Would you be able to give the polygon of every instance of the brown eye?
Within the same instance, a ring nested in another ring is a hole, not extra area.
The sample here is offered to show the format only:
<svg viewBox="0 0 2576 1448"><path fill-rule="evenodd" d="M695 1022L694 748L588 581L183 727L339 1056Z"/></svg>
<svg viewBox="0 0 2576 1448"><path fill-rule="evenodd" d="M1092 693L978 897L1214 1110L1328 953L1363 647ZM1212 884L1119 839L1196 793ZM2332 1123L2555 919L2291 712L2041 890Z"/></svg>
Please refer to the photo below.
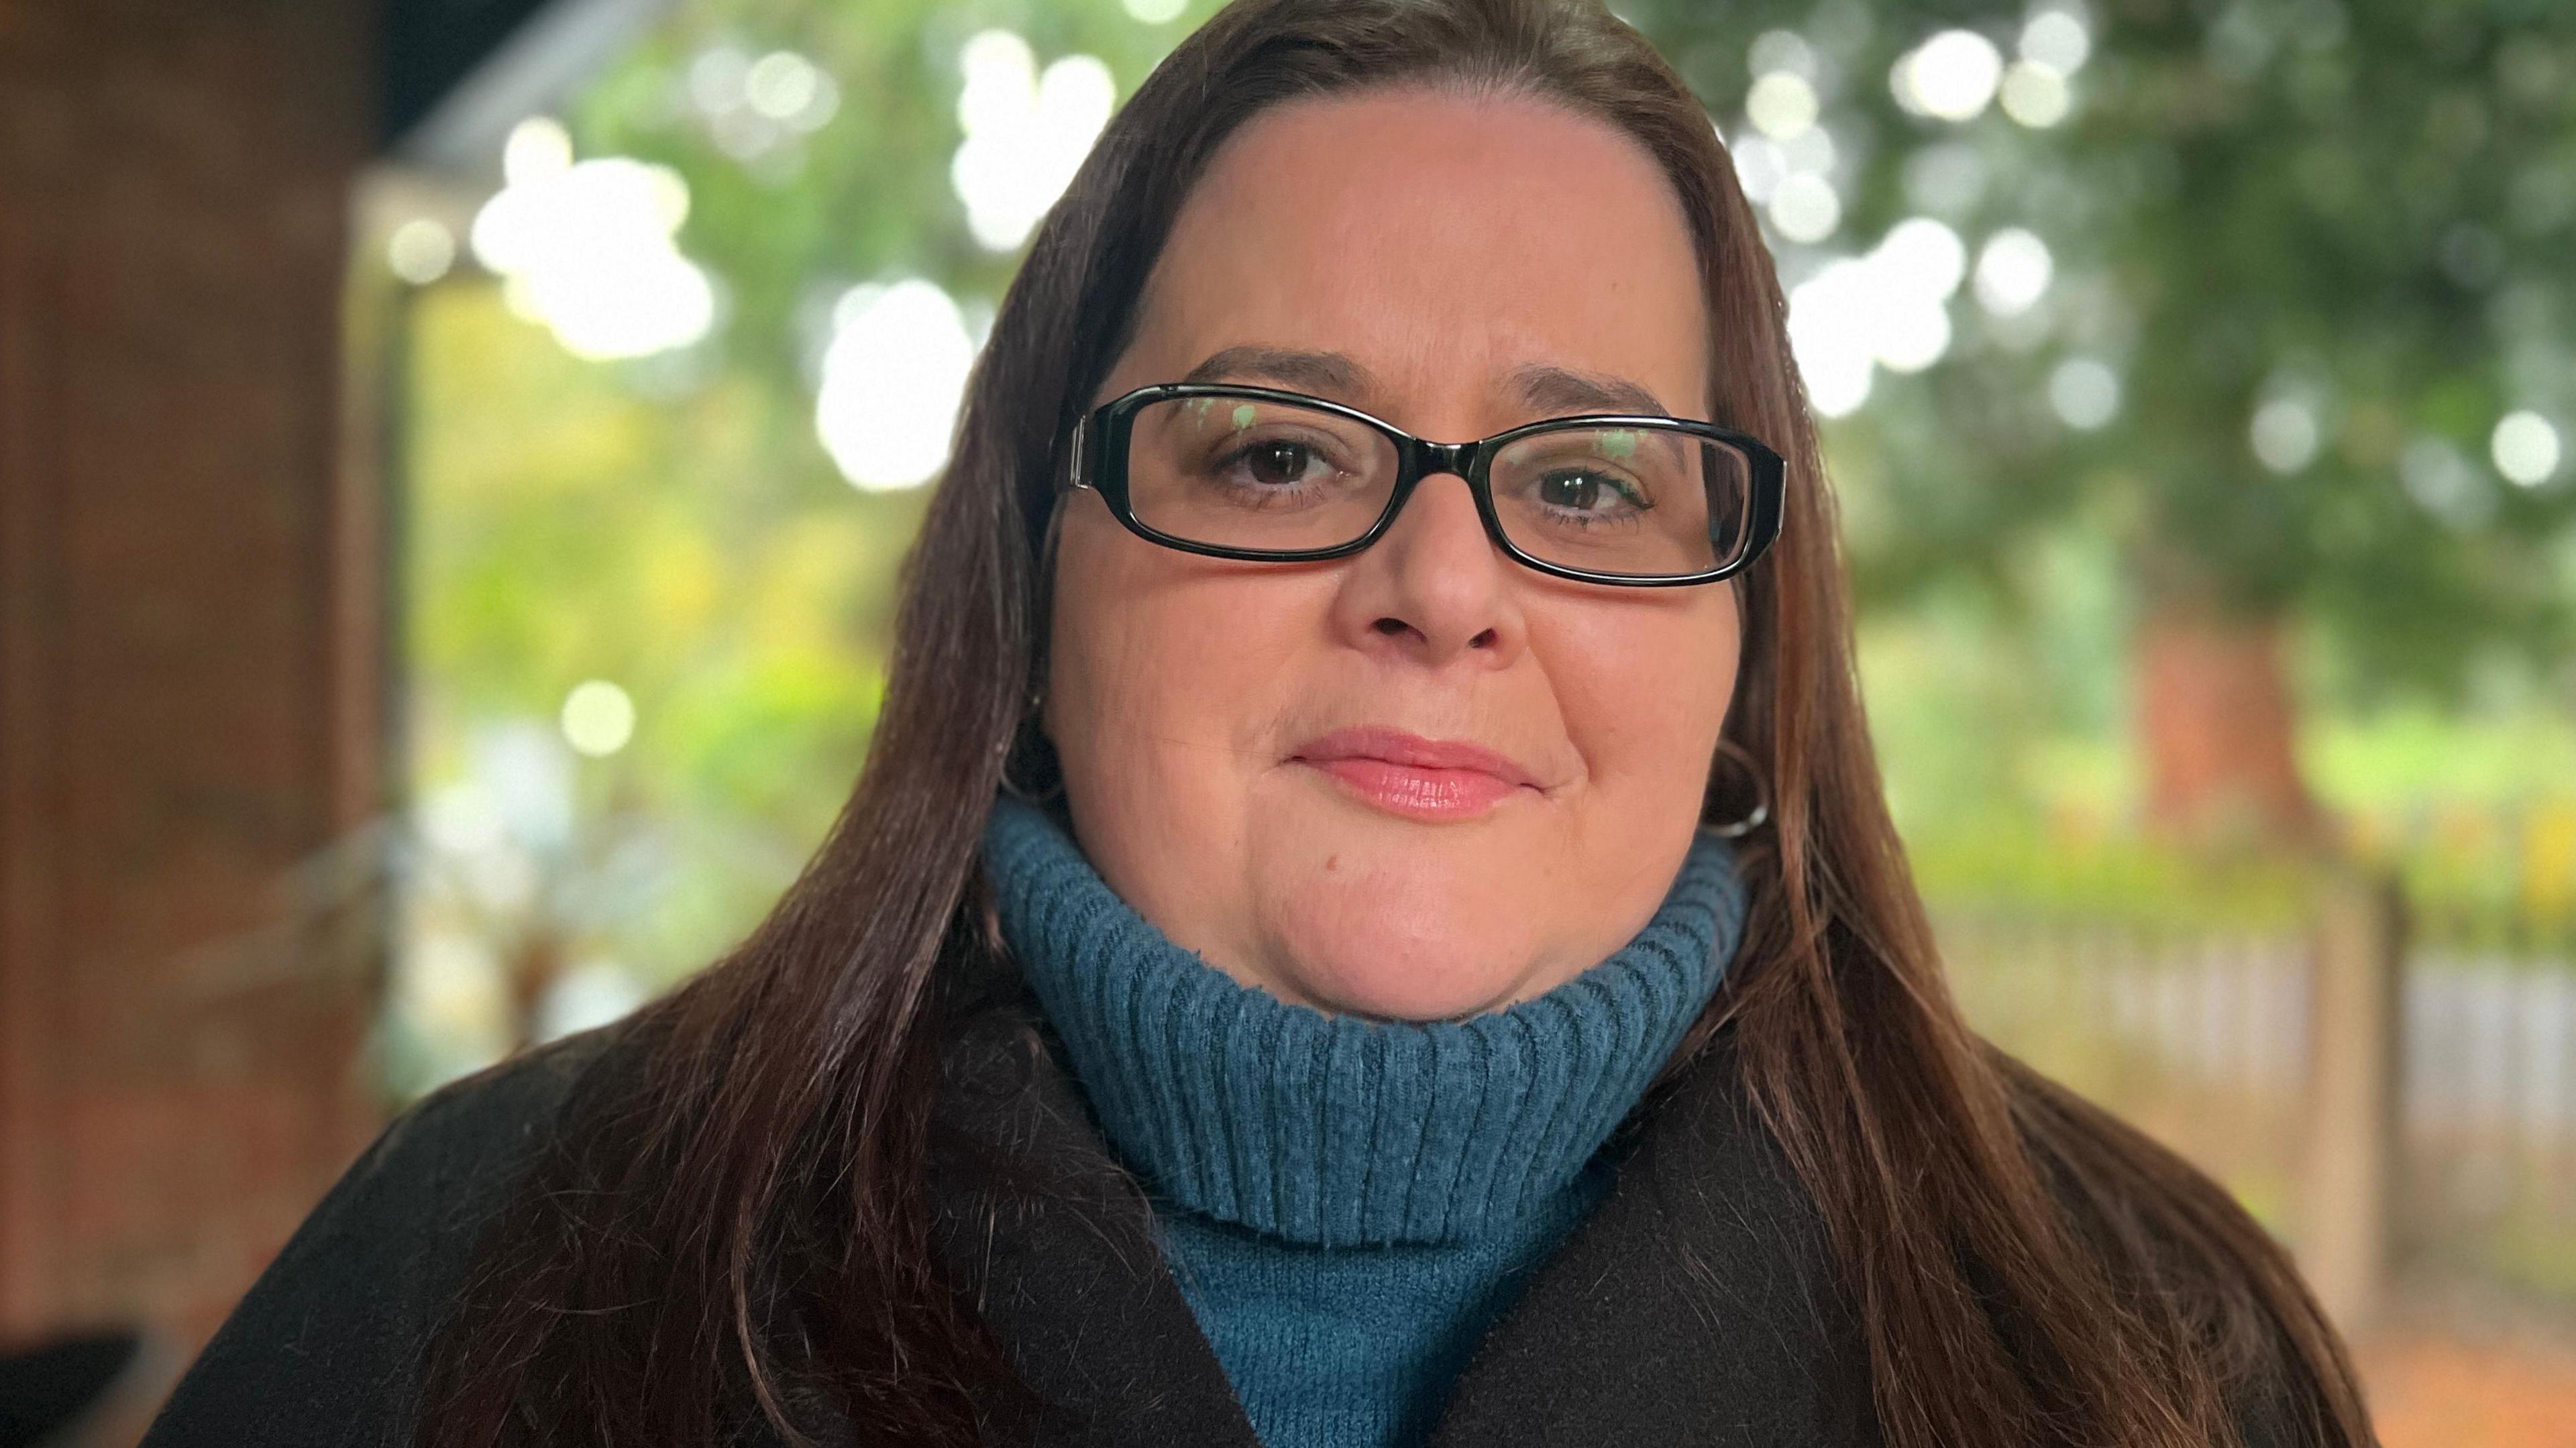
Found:
<svg viewBox="0 0 2576 1448"><path fill-rule="evenodd" d="M1274 441L1255 445L1246 452L1245 461L1256 481L1266 484L1281 485L1293 484L1303 477L1311 455L1310 450L1299 444L1283 441Z"/></svg>
<svg viewBox="0 0 2576 1448"><path fill-rule="evenodd" d="M1614 507L1623 502L1635 501L1633 490L1600 473L1577 469L1565 469L1544 474L1536 487L1537 501L1544 505L1576 513L1594 513L1606 504Z"/></svg>
<svg viewBox="0 0 2576 1448"><path fill-rule="evenodd" d="M1541 481L1538 500L1548 505L1576 511L1589 511L1598 500L1601 484L1597 477L1578 472L1564 471L1549 474Z"/></svg>

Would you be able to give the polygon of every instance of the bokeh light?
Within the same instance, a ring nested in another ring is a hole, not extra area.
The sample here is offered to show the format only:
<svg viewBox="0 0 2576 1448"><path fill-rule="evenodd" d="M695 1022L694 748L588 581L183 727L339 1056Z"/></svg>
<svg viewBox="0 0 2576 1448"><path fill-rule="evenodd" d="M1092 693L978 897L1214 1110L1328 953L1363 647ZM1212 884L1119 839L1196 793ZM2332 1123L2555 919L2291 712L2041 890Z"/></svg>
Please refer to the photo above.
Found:
<svg viewBox="0 0 2576 1448"><path fill-rule="evenodd" d="M684 90L689 103L696 108L718 148L737 161L760 168L763 174L777 179L776 162L793 159L791 143L821 130L837 113L842 99L837 81L810 58L791 50L774 50L756 57L732 44L717 44L700 53L688 68Z"/></svg>
<svg viewBox="0 0 2576 1448"><path fill-rule="evenodd" d="M1797 30L1773 29L1759 34L1747 48L1748 70L1756 76L1776 72L1787 73L1812 83L1820 78L1821 68L1814 47Z"/></svg>
<svg viewBox="0 0 2576 1448"><path fill-rule="evenodd" d="M2064 359L2051 373L2046 394L2052 408L2065 424L2082 432L2106 427L2116 416L2123 398L2119 375L2105 362L2088 356Z"/></svg>
<svg viewBox="0 0 2576 1448"><path fill-rule="evenodd" d="M456 256L455 238L446 226L430 218L413 218L396 227L387 240L387 264L396 276L410 284L424 286L439 280L450 271Z"/></svg>
<svg viewBox="0 0 2576 1448"><path fill-rule="evenodd" d="M616 754L630 742L636 722L636 709L627 691L613 682L601 678L582 681L569 692L560 711L559 724L566 740L576 752L595 758Z"/></svg>
<svg viewBox="0 0 2576 1448"><path fill-rule="evenodd" d="M1788 240L1811 244L1828 238L1840 225L1842 210L1840 197L1828 179L1814 172L1800 171L1785 175L1772 190L1767 212L1772 225Z"/></svg>
<svg viewBox="0 0 2576 1448"><path fill-rule="evenodd" d="M2559 431L2548 419L2533 411L2523 410L2509 414L2498 422L2490 438L2490 452L2497 470L2507 479L2525 487L2535 487L2548 481L2557 471L2562 460L2562 445Z"/></svg>
<svg viewBox="0 0 2576 1448"><path fill-rule="evenodd" d="M927 482L945 466L965 383L977 349L960 308L947 292L932 282L910 277L890 285L868 284L850 290L835 308L834 333L824 357L816 414L818 435L842 473L852 484L869 489L905 488Z"/></svg>
<svg viewBox="0 0 2576 1448"><path fill-rule="evenodd" d="M1040 72L1028 43L1012 30L988 29L973 36L962 49L959 62L964 81L956 113L965 135L953 159L950 180L967 209L970 230L981 245L996 252L1018 248L1068 185L1111 113L1117 89L1107 65L1094 56L1078 54L1061 57Z"/></svg>
<svg viewBox="0 0 2576 1448"><path fill-rule="evenodd" d="M2019 124L2036 129L2053 126L2064 120L2071 110L2072 95L2065 77L2051 68L2026 61L2017 61L2007 68L1999 85L1998 100L2006 115Z"/></svg>
<svg viewBox="0 0 2576 1448"><path fill-rule="evenodd" d="M2061 76L2071 76L2084 65L2091 52L2090 29L2080 12L2066 8L2049 8L2037 12L2026 21L2016 46L2023 61L2048 68Z"/></svg>
<svg viewBox="0 0 2576 1448"><path fill-rule="evenodd" d="M2290 474L2304 469L2315 458L2320 440L2318 418L2307 404L2295 398L2276 398L2263 404L2254 414L2249 427L2249 443L2260 463L2275 473Z"/></svg>
<svg viewBox="0 0 2576 1448"><path fill-rule="evenodd" d="M1954 122L1966 122L1981 114L1994 99L2003 71L2003 57L1993 42L1973 30L1951 29L1937 33L1898 60L1891 73L1891 90L1899 105L1913 113Z"/></svg>
<svg viewBox="0 0 2576 1448"><path fill-rule="evenodd" d="M1814 407L1826 416L1846 416L1869 397L1876 367L1907 374L1928 368L1946 355L1954 336L1946 305L1961 285L1968 267L1965 244L1953 229L1936 219L1915 216L1897 224L1865 257L1835 259L1790 291L1789 334Z"/></svg>
<svg viewBox="0 0 2576 1448"><path fill-rule="evenodd" d="M1757 77L1746 99L1746 113L1754 128L1773 138L1790 138L1813 127L1819 116L1820 100L1811 84L1799 75L1777 70Z"/></svg>
<svg viewBox="0 0 2576 1448"><path fill-rule="evenodd" d="M2044 241L2024 228L2006 228L1990 236L1978 255L1973 290L1981 306L1994 315L2008 317L2025 313L2045 295L2053 277L2053 258Z"/></svg>
<svg viewBox="0 0 2576 1448"><path fill-rule="evenodd" d="M744 101L754 111L774 121L789 122L816 110L824 97L825 77L810 61L790 51L774 51L749 65L742 81Z"/></svg>
<svg viewBox="0 0 2576 1448"><path fill-rule="evenodd" d="M2434 517L2459 528L2475 527L2491 516L2495 501L2493 488L2464 453L2447 439L2425 434L2410 441L2399 458L2399 479L2406 493Z"/></svg>
<svg viewBox="0 0 2576 1448"><path fill-rule="evenodd" d="M506 185L533 185L567 171L573 163L574 155L570 134L561 122L552 116L538 115L527 118L512 128L504 141L503 164Z"/></svg>
<svg viewBox="0 0 2576 1448"><path fill-rule="evenodd" d="M1749 201L1758 206L1766 205L1790 169L1785 149L1768 138L1757 134L1744 136L1730 145L1730 155L1736 169L1739 183Z"/></svg>
<svg viewBox="0 0 2576 1448"><path fill-rule="evenodd" d="M539 116L515 127L504 151L506 185L479 210L471 231L471 247L481 264L505 278L514 307L548 326L568 351L593 360L642 356L692 344L707 333L714 319L715 297L708 275L678 251L673 237L688 211L688 187L669 167L616 156L573 162L570 141L559 122Z"/></svg>

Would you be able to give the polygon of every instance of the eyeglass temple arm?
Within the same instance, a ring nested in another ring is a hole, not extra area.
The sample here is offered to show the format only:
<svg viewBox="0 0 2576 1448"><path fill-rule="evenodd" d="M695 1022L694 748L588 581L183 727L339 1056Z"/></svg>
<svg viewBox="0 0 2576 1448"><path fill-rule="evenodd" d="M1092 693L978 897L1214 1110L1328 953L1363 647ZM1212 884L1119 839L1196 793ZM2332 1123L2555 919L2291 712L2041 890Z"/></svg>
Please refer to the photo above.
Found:
<svg viewBox="0 0 2576 1448"><path fill-rule="evenodd" d="M1078 419L1067 443L1068 454L1064 467L1059 471L1058 493L1091 486L1088 454L1093 420L1087 415Z"/></svg>

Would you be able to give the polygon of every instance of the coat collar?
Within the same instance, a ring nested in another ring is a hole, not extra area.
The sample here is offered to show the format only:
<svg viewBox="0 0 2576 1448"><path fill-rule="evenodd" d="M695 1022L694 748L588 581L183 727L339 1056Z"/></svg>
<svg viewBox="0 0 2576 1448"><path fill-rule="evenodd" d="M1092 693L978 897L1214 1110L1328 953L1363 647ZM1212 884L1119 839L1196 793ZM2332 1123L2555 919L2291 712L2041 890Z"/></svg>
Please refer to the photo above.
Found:
<svg viewBox="0 0 2576 1448"><path fill-rule="evenodd" d="M1649 1099L1612 1147L1621 1165L1611 1192L1540 1270L1471 1358L1432 1437L1433 1448L1682 1441L1718 1444L1875 1445L1867 1363L1850 1307L1835 1285L1819 1218L1743 1094L1729 1033L1722 1032L1675 1082ZM1150 1234L1149 1207L1134 1178L1111 1157L1036 1001L1014 977L988 982L987 1003L960 1019L945 1047L929 1175L936 1248L953 1284L981 1313L1024 1378L1053 1406L1042 1423L1009 1428L1009 1439L1047 1445L1258 1448L1258 1442Z"/></svg>

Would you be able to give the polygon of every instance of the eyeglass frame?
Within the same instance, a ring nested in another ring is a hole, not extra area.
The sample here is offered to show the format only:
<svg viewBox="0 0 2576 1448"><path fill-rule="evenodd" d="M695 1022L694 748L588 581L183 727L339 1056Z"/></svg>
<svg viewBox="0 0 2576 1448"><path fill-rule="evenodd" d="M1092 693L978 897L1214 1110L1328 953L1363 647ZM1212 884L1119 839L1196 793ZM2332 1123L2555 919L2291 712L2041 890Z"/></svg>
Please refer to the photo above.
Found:
<svg viewBox="0 0 2576 1448"><path fill-rule="evenodd" d="M1160 383L1136 388L1095 408L1078 420L1068 440L1069 466L1059 475L1058 494L1088 487L1100 496L1123 527L1152 543L1194 554L1238 561L1307 562L1351 556L1372 545L1387 532L1422 478L1438 474L1457 475L1467 483L1488 536L1509 558L1545 574L1577 581L1629 587L1692 586L1721 581L1746 571L1776 540L1782 528L1785 469L1783 457L1751 435L1708 422L1656 414L1581 414L1541 419L1472 442L1430 442L1355 407L1284 389L1232 383ZM1135 516L1126 468L1133 418L1148 405L1195 397L1228 397L1315 409L1362 424L1385 436L1398 450L1397 474L1385 507L1366 531L1350 542L1314 549L1268 550L1205 543L1162 532ZM1501 524L1490 490L1490 465L1503 447L1526 436L1587 427L1649 428L1678 431L1737 449L1748 461L1745 539L1735 557L1712 568L1688 574L1615 574L1554 563L1531 554L1512 541Z"/></svg>

